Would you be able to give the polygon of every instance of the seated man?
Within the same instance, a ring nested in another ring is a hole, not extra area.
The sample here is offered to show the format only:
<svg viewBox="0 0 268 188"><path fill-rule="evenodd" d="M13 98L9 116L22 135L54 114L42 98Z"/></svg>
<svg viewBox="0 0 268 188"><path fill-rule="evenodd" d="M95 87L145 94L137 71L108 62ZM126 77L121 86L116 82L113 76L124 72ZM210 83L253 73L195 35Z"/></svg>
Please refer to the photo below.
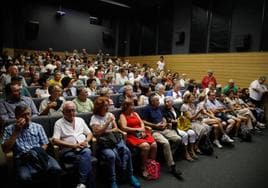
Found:
<svg viewBox="0 0 268 188"><path fill-rule="evenodd" d="M28 89L27 88L22 86L22 81L23 77L19 76L15 76L11 78L11 84L13 85L18 84L20 86L21 90L21 96L31 97L31 95Z"/></svg>
<svg viewBox="0 0 268 188"><path fill-rule="evenodd" d="M76 112L79 113L83 113L92 112L94 105L92 101L90 101L92 100L88 98L87 99L88 95L87 91L85 87L81 87L77 89L77 96L73 101L76 106Z"/></svg>
<svg viewBox="0 0 268 188"><path fill-rule="evenodd" d="M150 126L152 129L152 134L155 140L163 146L163 153L168 165L171 169L171 173L177 178L180 179L182 174L179 170L176 169L176 168L171 149L169 142L170 141L174 142L174 146L179 146L181 138L180 137L176 132L175 130L171 130L167 125L168 125L165 118L164 118L160 108L159 105L159 97L154 94L149 97L149 105L147 105L144 111L144 121L145 125Z"/></svg>
<svg viewBox="0 0 268 188"><path fill-rule="evenodd" d="M236 86L234 80L232 79L230 79L227 85L224 87L222 92L226 95L231 91L233 91L233 92L235 95L238 91L238 86Z"/></svg>
<svg viewBox="0 0 268 188"><path fill-rule="evenodd" d="M2 120L15 119L15 109L17 105L23 104L29 106L30 111L33 117L38 115L38 113L37 109L32 99L28 97L22 96L21 95L21 89L19 85L17 84L13 84L9 83L11 84L7 84L5 89L6 95L6 100L2 101L0 104L0 115L2 119Z"/></svg>
<svg viewBox="0 0 268 188"><path fill-rule="evenodd" d="M40 115L60 115L62 114L62 110L63 104L65 100L62 96L62 90L60 86L59 85L55 85L53 86L49 86L48 91L50 95L48 98L46 98L43 100L42 101L39 108Z"/></svg>
<svg viewBox="0 0 268 188"><path fill-rule="evenodd" d="M174 100L174 103L178 102L181 103L183 102L182 97L183 96L180 90L180 84L178 80L173 86L173 89L168 91L166 94L166 96L172 96Z"/></svg>
<svg viewBox="0 0 268 188"><path fill-rule="evenodd" d="M79 183L76 188L80 188L93 187L89 184L93 182L91 182L91 171L92 167L91 162L91 151L89 147L88 143L92 138L92 134L90 130L87 126L83 119L79 117L75 117L75 108L76 110L75 104L71 101L66 101L63 106L63 118L59 119L55 124L53 138L53 142L61 147L61 155L63 160L69 162L73 163L78 165L79 169Z"/></svg>
<svg viewBox="0 0 268 188"><path fill-rule="evenodd" d="M231 111L230 110L226 108L226 106L220 101L216 99L216 93L213 91L209 91L207 95L208 99L205 105L206 110L208 110L214 113L215 117L220 119L225 126L226 127L225 130L226 134L223 134L222 138L221 138L223 142L231 143L234 142L228 135L231 131L233 129L237 129L239 128L241 123L241 119L235 116L227 113ZM221 144L217 141L213 143L215 144L215 145L220 148Z"/></svg>
<svg viewBox="0 0 268 188"><path fill-rule="evenodd" d="M47 149L48 139L42 126L42 125L32 122L31 121L31 111L28 105L18 105L15 109L16 123L13 124L6 127L4 131L2 144L2 148L5 153L13 151L14 165L15 165L18 177L23 183L30 183L34 175L42 173L56 174L60 172L61 168L55 159L48 155L45 151Z"/></svg>

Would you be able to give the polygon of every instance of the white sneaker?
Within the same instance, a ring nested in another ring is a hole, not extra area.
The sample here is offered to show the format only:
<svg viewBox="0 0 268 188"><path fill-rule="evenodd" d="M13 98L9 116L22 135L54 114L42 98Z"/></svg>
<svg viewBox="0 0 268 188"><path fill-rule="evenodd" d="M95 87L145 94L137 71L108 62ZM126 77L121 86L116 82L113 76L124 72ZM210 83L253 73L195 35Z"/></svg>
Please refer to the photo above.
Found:
<svg viewBox="0 0 268 188"><path fill-rule="evenodd" d="M220 148L224 148L223 147L220 143L218 139L216 139L213 141L213 145L214 143L218 148L222 149Z"/></svg>
<svg viewBox="0 0 268 188"><path fill-rule="evenodd" d="M234 141L234 140L230 138L227 134L224 134L221 139L223 142L229 143L233 143Z"/></svg>
<svg viewBox="0 0 268 188"><path fill-rule="evenodd" d="M86 185L85 185L81 183L77 185L76 188L86 188Z"/></svg>
<svg viewBox="0 0 268 188"><path fill-rule="evenodd" d="M257 122L256 126L261 129L264 129L266 127L265 124L258 122Z"/></svg>

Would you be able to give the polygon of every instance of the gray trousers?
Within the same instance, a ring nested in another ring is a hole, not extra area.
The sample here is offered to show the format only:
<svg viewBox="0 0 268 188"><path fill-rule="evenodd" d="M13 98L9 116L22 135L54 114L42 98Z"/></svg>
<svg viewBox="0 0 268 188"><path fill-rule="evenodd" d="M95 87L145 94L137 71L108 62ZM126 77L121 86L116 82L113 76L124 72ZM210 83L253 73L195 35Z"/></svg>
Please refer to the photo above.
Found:
<svg viewBox="0 0 268 188"><path fill-rule="evenodd" d="M179 146L181 139L181 137L177 134L175 130L167 129L166 129L162 131L158 130L154 130L152 134L156 141L162 145L163 149L164 156L168 166L174 165L175 163L173 159L171 148L169 141L172 141L175 145L177 147Z"/></svg>

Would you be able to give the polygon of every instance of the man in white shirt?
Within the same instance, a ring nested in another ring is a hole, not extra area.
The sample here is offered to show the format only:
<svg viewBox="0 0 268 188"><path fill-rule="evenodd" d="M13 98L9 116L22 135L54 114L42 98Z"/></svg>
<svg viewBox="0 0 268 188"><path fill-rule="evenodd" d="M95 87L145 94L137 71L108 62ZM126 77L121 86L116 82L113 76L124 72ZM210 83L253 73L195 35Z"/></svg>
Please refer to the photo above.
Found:
<svg viewBox="0 0 268 188"><path fill-rule="evenodd" d="M263 94L266 92L268 92L267 88L264 83L265 83L266 79L266 77L264 76L260 76L259 79L252 82L249 87L249 95L252 103L253 103L258 107L262 106L261 105L261 102Z"/></svg>
<svg viewBox="0 0 268 188"><path fill-rule="evenodd" d="M66 101L63 106L63 118L59 119L55 124L53 138L53 142L61 147L61 155L63 160L72 163L77 164L79 168L79 183L76 188L81 188L92 187L89 185L93 182L91 178L92 176L91 152L88 142L92 140L92 134L90 130L83 119L79 117L75 117L76 105L71 101Z"/></svg>
<svg viewBox="0 0 268 188"><path fill-rule="evenodd" d="M165 64L164 57L162 56L160 56L160 59L157 63L157 68L159 71L164 70L165 66Z"/></svg>

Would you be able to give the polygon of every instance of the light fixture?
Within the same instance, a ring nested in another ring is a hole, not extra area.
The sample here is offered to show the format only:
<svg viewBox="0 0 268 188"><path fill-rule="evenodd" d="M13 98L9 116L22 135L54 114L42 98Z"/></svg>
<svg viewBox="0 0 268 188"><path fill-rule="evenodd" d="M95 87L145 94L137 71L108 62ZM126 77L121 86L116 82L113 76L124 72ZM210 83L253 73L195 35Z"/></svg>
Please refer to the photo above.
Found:
<svg viewBox="0 0 268 188"><path fill-rule="evenodd" d="M61 10L59 10L55 13L59 16L63 16L67 13Z"/></svg>
<svg viewBox="0 0 268 188"><path fill-rule="evenodd" d="M90 16L89 18L90 24L99 25L99 18L94 16Z"/></svg>
<svg viewBox="0 0 268 188"><path fill-rule="evenodd" d="M132 8L130 6L125 4L110 0L99 0L99 1L110 4L122 7L127 8Z"/></svg>
<svg viewBox="0 0 268 188"><path fill-rule="evenodd" d="M60 17L65 15L67 13L63 11L62 8L61 0L59 2L59 9L56 11L56 15Z"/></svg>

